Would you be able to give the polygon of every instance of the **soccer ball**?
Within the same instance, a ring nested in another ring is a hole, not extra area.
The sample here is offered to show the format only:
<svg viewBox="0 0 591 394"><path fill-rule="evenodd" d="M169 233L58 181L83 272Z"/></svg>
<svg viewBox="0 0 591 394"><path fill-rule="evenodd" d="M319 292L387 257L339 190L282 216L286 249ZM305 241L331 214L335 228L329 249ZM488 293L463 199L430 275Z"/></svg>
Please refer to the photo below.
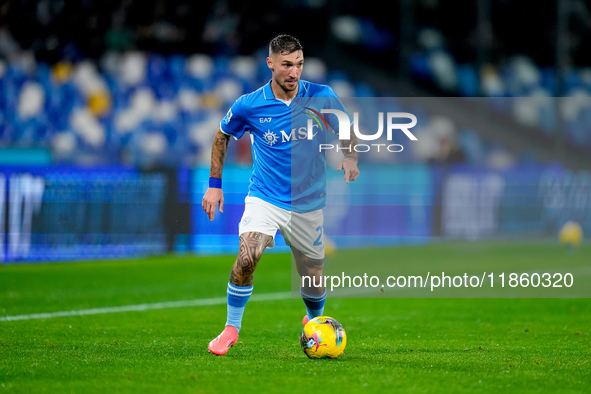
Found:
<svg viewBox="0 0 591 394"><path fill-rule="evenodd" d="M559 240L561 245L572 247L577 247L581 245L583 236L583 231L581 226L577 223L572 221L567 221L563 226L560 231L559 236Z"/></svg>
<svg viewBox="0 0 591 394"><path fill-rule="evenodd" d="M346 345L346 334L344 329L340 323L335 319L327 316L321 316L312 319L306 324L302 330L300 337L300 341L303 351L308 357L313 359L324 358L336 358L342 354Z"/></svg>

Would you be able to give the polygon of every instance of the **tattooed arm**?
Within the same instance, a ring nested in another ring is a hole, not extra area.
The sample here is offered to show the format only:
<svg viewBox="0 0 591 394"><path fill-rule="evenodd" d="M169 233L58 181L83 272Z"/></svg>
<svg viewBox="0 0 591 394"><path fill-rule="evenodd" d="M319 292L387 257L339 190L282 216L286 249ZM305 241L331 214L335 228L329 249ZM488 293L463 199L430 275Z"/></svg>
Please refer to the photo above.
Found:
<svg viewBox="0 0 591 394"><path fill-rule="evenodd" d="M223 133L218 125L218 128L215 134L212 148L211 163L210 177L222 179L222 175L223 167L227 153L230 139L230 136ZM223 214L223 192L221 188L208 188L203 198L202 206L211 221L214 221L216 207L219 205L219 212Z"/></svg>
<svg viewBox="0 0 591 394"><path fill-rule="evenodd" d="M357 137L351 128L350 139L340 141L341 145L341 149L345 155L345 159L341 162L337 168L337 172L338 171L344 170L344 178L347 184L351 181L355 181L359 175L360 172L357 166L358 158L358 154L355 148L357 145Z"/></svg>

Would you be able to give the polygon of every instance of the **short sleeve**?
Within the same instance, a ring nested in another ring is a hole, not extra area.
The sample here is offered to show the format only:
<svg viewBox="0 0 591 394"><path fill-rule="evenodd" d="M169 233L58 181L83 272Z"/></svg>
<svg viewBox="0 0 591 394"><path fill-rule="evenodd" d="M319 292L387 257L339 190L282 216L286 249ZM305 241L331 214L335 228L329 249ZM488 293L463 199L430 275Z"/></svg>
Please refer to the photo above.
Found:
<svg viewBox="0 0 591 394"><path fill-rule="evenodd" d="M246 117L244 112L243 97L240 97L232 106L228 111L226 115L221 122L220 128L223 133L231 136L238 140L248 129L248 125L245 121Z"/></svg>

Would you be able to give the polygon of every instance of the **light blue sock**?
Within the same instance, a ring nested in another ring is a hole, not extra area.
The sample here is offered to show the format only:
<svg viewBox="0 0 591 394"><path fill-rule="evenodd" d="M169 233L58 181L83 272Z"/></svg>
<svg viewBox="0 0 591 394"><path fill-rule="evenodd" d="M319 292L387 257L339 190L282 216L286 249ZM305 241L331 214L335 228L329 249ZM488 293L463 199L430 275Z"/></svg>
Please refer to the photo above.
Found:
<svg viewBox="0 0 591 394"><path fill-rule="evenodd" d="M300 289L301 295L306 306L308 321L318 316L322 316L324 312L324 307L327 294L326 289L320 294L311 294L306 292L302 289Z"/></svg>
<svg viewBox="0 0 591 394"><path fill-rule="evenodd" d="M235 286L228 282L227 295L227 318L226 325L234 326L239 333L242 319L246 304L253 290L253 286Z"/></svg>

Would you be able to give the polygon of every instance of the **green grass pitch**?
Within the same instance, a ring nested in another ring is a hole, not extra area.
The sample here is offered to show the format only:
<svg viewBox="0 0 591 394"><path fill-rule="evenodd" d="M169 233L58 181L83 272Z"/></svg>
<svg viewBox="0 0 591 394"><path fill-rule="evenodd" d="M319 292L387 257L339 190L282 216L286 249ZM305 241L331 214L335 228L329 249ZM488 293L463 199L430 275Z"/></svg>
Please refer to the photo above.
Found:
<svg viewBox="0 0 591 394"><path fill-rule="evenodd" d="M304 307L300 299L255 300L248 303L238 344L223 358L208 354L207 343L220 332L225 321L225 305L218 300L223 299L233 256L205 257L162 257L119 261L0 266L0 360L0 392L75 393L135 392L260 392L382 392L388 391L428 392L588 392L591 382L591 303L589 299L492 299L334 298L327 301L325 313L338 319L348 332L346 353L336 360L309 360L300 349L299 338ZM551 266L561 255L560 265L591 264L591 247L585 246L570 254L556 245L471 243L469 249L471 258L501 259L505 265L526 255L541 262L541 266ZM255 274L255 294L285 294L290 288L289 257L277 254L265 254ZM195 299L213 299L210 305L8 321L6 316L87 309L142 304ZM390 249L391 255L412 256L414 263L454 257L454 250L462 250L462 244L440 244Z"/></svg>

